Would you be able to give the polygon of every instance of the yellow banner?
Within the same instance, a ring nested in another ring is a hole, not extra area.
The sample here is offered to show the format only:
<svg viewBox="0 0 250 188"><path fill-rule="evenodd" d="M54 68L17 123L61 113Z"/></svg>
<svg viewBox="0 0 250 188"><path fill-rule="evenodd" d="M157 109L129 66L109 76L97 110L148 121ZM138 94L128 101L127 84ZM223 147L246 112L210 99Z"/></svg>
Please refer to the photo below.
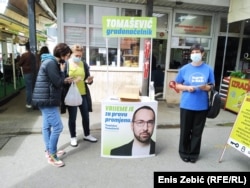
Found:
<svg viewBox="0 0 250 188"><path fill-rule="evenodd" d="M241 106L240 110L237 116L237 118L234 125L227 143L231 146L249 157L250 157L250 107L249 109L250 103L250 93L249 93L247 94L246 94Z"/></svg>
<svg viewBox="0 0 250 188"><path fill-rule="evenodd" d="M233 77L231 77L230 80L228 91L227 99L226 100L225 109L227 109L234 112L238 113L241 106L244 98L246 94L246 93L250 92L250 80L248 79L244 79Z"/></svg>

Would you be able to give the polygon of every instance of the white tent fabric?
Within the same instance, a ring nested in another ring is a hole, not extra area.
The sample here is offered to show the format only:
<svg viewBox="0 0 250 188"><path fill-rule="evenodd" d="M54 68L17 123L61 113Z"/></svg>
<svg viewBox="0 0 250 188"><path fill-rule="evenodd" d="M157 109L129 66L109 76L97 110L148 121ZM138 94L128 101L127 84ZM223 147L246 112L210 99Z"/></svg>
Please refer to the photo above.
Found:
<svg viewBox="0 0 250 188"><path fill-rule="evenodd" d="M249 19L250 17L250 0L230 0L230 4L228 16L228 23L230 23L242 20Z"/></svg>

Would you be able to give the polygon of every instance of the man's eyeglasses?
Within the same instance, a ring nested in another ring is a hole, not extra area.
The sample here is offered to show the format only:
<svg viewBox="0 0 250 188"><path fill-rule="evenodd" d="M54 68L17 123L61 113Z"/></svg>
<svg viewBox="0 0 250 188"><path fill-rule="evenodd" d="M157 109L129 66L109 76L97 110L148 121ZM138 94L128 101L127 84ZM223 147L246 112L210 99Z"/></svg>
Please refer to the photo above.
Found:
<svg viewBox="0 0 250 188"><path fill-rule="evenodd" d="M143 127L145 124L149 127L153 127L155 125L155 121L153 120L146 121L142 120L136 120L138 121L134 121L132 122L136 124L135 125L139 127Z"/></svg>

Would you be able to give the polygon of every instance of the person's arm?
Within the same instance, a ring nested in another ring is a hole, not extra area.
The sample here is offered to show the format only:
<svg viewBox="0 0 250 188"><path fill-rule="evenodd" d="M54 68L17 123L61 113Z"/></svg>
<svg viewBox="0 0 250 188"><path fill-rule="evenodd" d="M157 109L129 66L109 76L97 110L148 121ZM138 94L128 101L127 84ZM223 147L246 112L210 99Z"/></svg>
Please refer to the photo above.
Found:
<svg viewBox="0 0 250 188"><path fill-rule="evenodd" d="M21 67L23 66L25 57L24 56L23 54L20 58L20 59L17 63L18 66Z"/></svg>
<svg viewBox="0 0 250 188"><path fill-rule="evenodd" d="M89 66L88 67L87 63L84 62L85 77L85 82L90 85L93 83L93 79L94 77L90 75Z"/></svg>
<svg viewBox="0 0 250 188"><path fill-rule="evenodd" d="M75 80L71 77L69 77L69 62L66 62L65 64L64 75L65 73L64 86L69 88L70 84Z"/></svg>
<svg viewBox="0 0 250 188"><path fill-rule="evenodd" d="M175 87L177 87L175 88L181 91L186 91L191 92L195 91L195 87L193 86L189 86L178 83L177 82Z"/></svg>
<svg viewBox="0 0 250 188"><path fill-rule="evenodd" d="M200 87L198 87L202 90L206 91L210 91L212 89L213 85L214 84L208 84L204 85Z"/></svg>
<svg viewBox="0 0 250 188"><path fill-rule="evenodd" d="M65 66L65 62L64 64L59 64L59 69L58 71L58 66L57 62L49 62L47 66L47 70L48 76L54 86L58 88L62 86L64 82L65 76L64 70Z"/></svg>

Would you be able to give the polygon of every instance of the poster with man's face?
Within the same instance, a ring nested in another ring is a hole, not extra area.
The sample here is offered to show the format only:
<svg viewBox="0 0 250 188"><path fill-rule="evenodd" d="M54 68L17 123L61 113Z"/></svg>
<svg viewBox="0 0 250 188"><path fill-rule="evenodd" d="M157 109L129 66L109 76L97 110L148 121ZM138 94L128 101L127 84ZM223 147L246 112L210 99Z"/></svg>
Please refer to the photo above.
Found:
<svg viewBox="0 0 250 188"><path fill-rule="evenodd" d="M108 100L102 102L102 123L101 130L102 128L101 153L101 157L124 158L135 158L144 157L155 156L156 135L157 117L157 111L158 101L150 101L148 98L139 102L124 102Z"/></svg>

